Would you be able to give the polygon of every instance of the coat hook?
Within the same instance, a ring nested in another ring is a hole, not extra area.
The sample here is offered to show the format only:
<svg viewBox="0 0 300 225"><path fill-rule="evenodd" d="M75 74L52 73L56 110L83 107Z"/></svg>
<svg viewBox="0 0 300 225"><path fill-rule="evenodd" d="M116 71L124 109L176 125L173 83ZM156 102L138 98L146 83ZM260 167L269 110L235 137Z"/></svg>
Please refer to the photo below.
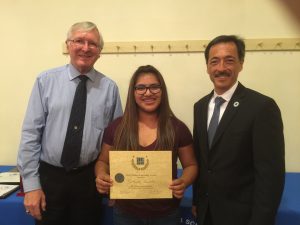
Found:
<svg viewBox="0 0 300 225"><path fill-rule="evenodd" d="M187 43L185 46L187 52L189 52L189 45Z"/></svg>
<svg viewBox="0 0 300 225"><path fill-rule="evenodd" d="M205 49L207 46L208 45L204 44L201 46Z"/></svg>
<svg viewBox="0 0 300 225"><path fill-rule="evenodd" d="M300 47L300 42L296 42L295 46L296 44L296 47Z"/></svg>
<svg viewBox="0 0 300 225"><path fill-rule="evenodd" d="M119 54L120 46L116 46L117 50L117 51Z"/></svg>
<svg viewBox="0 0 300 225"><path fill-rule="evenodd" d="M135 44L133 47L134 49L135 54L136 53L137 47Z"/></svg>
<svg viewBox="0 0 300 225"><path fill-rule="evenodd" d="M150 46L152 52L153 54L154 46L153 45Z"/></svg>
<svg viewBox="0 0 300 225"><path fill-rule="evenodd" d="M171 50L171 45L169 43L168 48L170 52Z"/></svg>
<svg viewBox="0 0 300 225"><path fill-rule="evenodd" d="M282 42L277 42L276 45L278 47L282 47Z"/></svg>
<svg viewBox="0 0 300 225"><path fill-rule="evenodd" d="M260 42L256 45L259 46L261 49L263 46L263 42Z"/></svg>

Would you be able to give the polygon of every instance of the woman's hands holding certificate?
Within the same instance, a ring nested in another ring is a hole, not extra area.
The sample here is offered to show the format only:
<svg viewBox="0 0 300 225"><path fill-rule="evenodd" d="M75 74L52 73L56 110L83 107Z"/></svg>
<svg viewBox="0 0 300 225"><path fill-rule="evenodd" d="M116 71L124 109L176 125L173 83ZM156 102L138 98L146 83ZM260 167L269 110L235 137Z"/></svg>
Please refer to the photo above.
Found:
<svg viewBox="0 0 300 225"><path fill-rule="evenodd" d="M195 179L197 175L198 168L196 160L194 155L193 146L191 145L186 145L188 146L180 147L178 151L179 157L183 170L182 176L176 179L174 179L169 187L172 191L173 192L173 196L180 199L183 198L185 189L190 185L192 184Z"/></svg>
<svg viewBox="0 0 300 225"><path fill-rule="evenodd" d="M170 186L168 187L172 190L173 196L179 199L183 198L185 189L186 187L184 180L182 178L178 178L178 179L173 180Z"/></svg>
<svg viewBox="0 0 300 225"><path fill-rule="evenodd" d="M98 189L99 193L104 194L108 194L110 190L110 188L113 184L113 181L108 174L104 173L103 174L99 174L96 178L96 183L97 191Z"/></svg>

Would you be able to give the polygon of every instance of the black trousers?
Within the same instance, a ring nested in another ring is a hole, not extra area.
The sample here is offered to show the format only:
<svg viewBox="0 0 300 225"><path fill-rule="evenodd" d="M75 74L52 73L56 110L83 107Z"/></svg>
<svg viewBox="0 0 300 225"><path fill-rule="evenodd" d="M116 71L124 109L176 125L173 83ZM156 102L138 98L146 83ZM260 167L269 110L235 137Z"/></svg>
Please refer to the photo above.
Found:
<svg viewBox="0 0 300 225"><path fill-rule="evenodd" d="M42 213L42 221L36 221L36 225L97 225L101 224L101 214L103 210L101 210L101 197L96 189L94 171L94 163L89 164L89 165L67 173L63 168L53 166L41 161L39 170L41 185L46 197L46 211Z"/></svg>
<svg viewBox="0 0 300 225"><path fill-rule="evenodd" d="M211 214L209 206L208 207L205 215L204 224L205 225L213 225Z"/></svg>
<svg viewBox="0 0 300 225"><path fill-rule="evenodd" d="M211 214L209 204L206 211L206 212L204 216L204 220L201 220L201 222L199 217L196 218L196 220L198 225L213 225L212 217ZM200 215L200 211L199 213L198 208L197 209L197 214Z"/></svg>

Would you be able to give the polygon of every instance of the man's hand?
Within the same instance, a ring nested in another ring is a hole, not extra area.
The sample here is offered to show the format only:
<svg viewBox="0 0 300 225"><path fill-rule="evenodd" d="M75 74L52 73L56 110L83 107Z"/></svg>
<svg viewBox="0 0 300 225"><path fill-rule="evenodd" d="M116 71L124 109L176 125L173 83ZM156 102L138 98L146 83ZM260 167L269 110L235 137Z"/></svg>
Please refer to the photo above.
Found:
<svg viewBox="0 0 300 225"><path fill-rule="evenodd" d="M197 209L195 205L193 205L192 208L192 214L196 219L197 215Z"/></svg>
<svg viewBox="0 0 300 225"><path fill-rule="evenodd" d="M44 192L40 189L36 190L35 190L28 192L25 193L24 204L26 210L26 214L27 213L34 217L35 219L40 220L42 219L41 210L45 211L46 209L46 201Z"/></svg>

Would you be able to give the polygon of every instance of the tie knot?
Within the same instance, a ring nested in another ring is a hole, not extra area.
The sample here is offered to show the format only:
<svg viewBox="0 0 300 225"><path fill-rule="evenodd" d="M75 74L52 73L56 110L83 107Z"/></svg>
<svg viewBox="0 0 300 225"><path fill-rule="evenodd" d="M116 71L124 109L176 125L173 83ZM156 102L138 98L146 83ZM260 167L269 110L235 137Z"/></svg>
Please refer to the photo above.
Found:
<svg viewBox="0 0 300 225"><path fill-rule="evenodd" d="M86 82L88 79L89 78L85 75L80 75L79 78L82 82Z"/></svg>
<svg viewBox="0 0 300 225"><path fill-rule="evenodd" d="M225 101L222 97L216 97L214 103L215 101L215 104L219 106L223 104Z"/></svg>

